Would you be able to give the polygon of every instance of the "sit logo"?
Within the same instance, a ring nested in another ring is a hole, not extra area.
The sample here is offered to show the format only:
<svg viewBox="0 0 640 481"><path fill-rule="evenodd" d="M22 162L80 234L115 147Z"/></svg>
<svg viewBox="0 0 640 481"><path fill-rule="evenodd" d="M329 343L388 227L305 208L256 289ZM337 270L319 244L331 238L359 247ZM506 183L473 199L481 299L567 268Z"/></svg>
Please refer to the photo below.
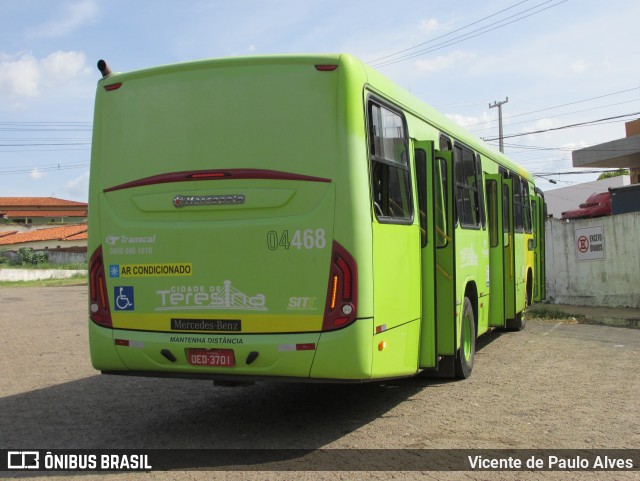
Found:
<svg viewBox="0 0 640 481"><path fill-rule="evenodd" d="M317 305L317 297L290 297L288 305L286 310L316 310L318 306Z"/></svg>

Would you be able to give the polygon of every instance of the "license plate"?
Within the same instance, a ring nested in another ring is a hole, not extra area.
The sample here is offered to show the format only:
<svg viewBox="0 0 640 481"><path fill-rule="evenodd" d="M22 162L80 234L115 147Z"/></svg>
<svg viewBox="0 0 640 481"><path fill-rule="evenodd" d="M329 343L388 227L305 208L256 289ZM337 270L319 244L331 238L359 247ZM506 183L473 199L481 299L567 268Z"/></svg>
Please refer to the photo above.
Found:
<svg viewBox="0 0 640 481"><path fill-rule="evenodd" d="M187 359L190 365L197 366L233 367L235 364L235 360L234 351L230 349L187 349Z"/></svg>

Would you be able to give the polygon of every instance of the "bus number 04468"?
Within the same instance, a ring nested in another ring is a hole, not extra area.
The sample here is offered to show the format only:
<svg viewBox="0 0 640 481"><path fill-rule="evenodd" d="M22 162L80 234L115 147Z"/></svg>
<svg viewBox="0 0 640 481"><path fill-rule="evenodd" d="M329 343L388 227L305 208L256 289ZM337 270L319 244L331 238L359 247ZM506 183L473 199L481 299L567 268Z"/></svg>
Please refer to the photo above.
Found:
<svg viewBox="0 0 640 481"><path fill-rule="evenodd" d="M292 247L299 250L304 249L308 250L313 249L323 249L326 245L325 229L307 229L305 230L296 230L291 238L288 230L284 230L281 234L275 231L269 231L267 234L267 245L269 250L274 251L280 248L289 249Z"/></svg>

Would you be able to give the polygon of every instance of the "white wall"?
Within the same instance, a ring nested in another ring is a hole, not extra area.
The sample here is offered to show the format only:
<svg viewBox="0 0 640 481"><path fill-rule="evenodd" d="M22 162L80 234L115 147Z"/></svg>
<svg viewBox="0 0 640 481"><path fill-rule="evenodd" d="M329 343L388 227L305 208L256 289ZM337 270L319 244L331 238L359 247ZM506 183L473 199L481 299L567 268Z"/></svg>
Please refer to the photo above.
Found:
<svg viewBox="0 0 640 481"><path fill-rule="evenodd" d="M563 304L610 307L631 307L640 308L640 246L638 240L640 233L640 212L591 219L575 220L567 222L550 218L546 223L546 275L547 299L554 303ZM576 228L592 227L602 225L604 237L604 259L594 260L578 260L578 252L575 233Z"/></svg>
<svg viewBox="0 0 640 481"><path fill-rule="evenodd" d="M57 279L70 278L76 275L87 275L87 270L55 270L33 269L0 269L0 281L28 281L50 279Z"/></svg>

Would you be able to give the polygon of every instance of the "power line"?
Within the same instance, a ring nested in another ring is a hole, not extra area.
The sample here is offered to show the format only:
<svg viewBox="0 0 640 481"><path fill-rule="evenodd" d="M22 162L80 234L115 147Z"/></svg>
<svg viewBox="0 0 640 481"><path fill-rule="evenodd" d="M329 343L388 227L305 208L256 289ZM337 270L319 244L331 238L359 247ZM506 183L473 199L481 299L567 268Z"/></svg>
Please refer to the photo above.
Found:
<svg viewBox="0 0 640 481"><path fill-rule="evenodd" d="M502 23L511 18L516 17L528 11L533 10L555 0L548 0L542 3L501 20L446 41L437 44L432 47L427 48L414 53L405 55L398 58L380 62L371 62L371 66L378 68L390 65L423 55L476 37L511 24L564 3L569 0L562 0L555 4L515 19L509 22ZM398 55L399 51L395 54L391 54L390 56ZM495 25L495 27L489 28Z"/></svg>
<svg viewBox="0 0 640 481"><path fill-rule="evenodd" d="M578 113L582 113L600 109L612 107L640 101L640 97L636 99L634 99L616 103L585 109L553 115L541 118L523 120L523 121L509 123L510 126L515 125L553 118L570 115ZM480 132L486 130L492 129L494 127L488 127L480 129L474 130L470 130L470 132ZM494 122L496 120L491 120L483 123ZM469 126L465 126L466 129Z"/></svg>
<svg viewBox="0 0 640 481"><path fill-rule="evenodd" d="M627 89L586 99L571 102L554 106L544 108L519 114L510 115L503 118L503 120L519 117L532 114L555 109L599 99L611 96L629 92L634 91L640 89L640 87L635 87L633 88ZM489 121L479 122L475 124L469 124L464 127L467 128L488 123L495 122L495 120L487 120ZM617 104L611 104L614 105L619 105Z"/></svg>
<svg viewBox="0 0 640 481"><path fill-rule="evenodd" d="M500 14L517 6L523 3L525 3L530 0L523 0L513 5L488 16L459 28L445 34L439 36L427 41L405 49L370 61L369 63L373 65L374 64L380 61L417 48L424 45L431 43L437 40L451 35L455 33L477 24L485 20Z"/></svg>
<svg viewBox="0 0 640 481"><path fill-rule="evenodd" d="M532 175L540 177L551 176L569 175L590 174L599 174L611 172L619 172L621 169L611 169L609 170L598 170L578 171L556 172L552 172L532 173Z"/></svg>
<svg viewBox="0 0 640 481"><path fill-rule="evenodd" d="M85 161L75 163L61 164L45 167L40 167L36 166L34 167L24 168L12 170L0 170L0 175L13 175L29 173L38 172L45 172L66 170L89 167L89 163Z"/></svg>
<svg viewBox="0 0 640 481"><path fill-rule="evenodd" d="M511 138L535 134L559 130L596 124L601 123L608 123L605 121L616 119L620 119L625 117L634 116L640 115L640 112L633 113L610 117L586 122L579 123L558 127L517 134L505 135L504 134L503 138ZM488 142L498 140L498 138L488 138L486 139L482 139Z"/></svg>

